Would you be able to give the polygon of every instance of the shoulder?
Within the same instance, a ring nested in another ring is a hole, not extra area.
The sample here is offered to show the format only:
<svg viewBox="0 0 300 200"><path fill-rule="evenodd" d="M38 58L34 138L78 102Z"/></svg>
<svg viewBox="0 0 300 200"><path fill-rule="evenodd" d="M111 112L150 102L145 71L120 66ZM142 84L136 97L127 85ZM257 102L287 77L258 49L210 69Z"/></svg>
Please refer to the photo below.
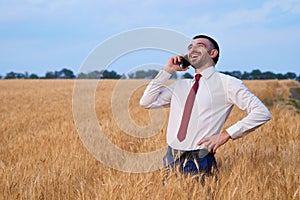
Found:
<svg viewBox="0 0 300 200"><path fill-rule="evenodd" d="M224 85L231 86L236 86L243 85L243 81L237 78L230 75L225 74L221 72L217 72Z"/></svg>
<svg viewBox="0 0 300 200"><path fill-rule="evenodd" d="M217 72L221 78L222 77L224 79L231 80L237 82L241 82L243 81L233 76L226 74L225 74L221 72Z"/></svg>

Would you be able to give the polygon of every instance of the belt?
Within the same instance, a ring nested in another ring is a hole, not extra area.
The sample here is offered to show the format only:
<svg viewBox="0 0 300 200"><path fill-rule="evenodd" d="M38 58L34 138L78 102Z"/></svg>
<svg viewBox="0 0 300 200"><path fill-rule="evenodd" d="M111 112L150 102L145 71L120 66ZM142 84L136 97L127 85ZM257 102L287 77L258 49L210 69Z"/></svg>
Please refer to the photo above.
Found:
<svg viewBox="0 0 300 200"><path fill-rule="evenodd" d="M164 166L167 167L167 166L175 164L177 161L182 160L193 158L203 158L207 156L214 156L214 154L209 152L207 149L203 149L188 151L177 150L172 148L169 145L167 151L167 152L163 159Z"/></svg>
<svg viewBox="0 0 300 200"><path fill-rule="evenodd" d="M178 156L178 158L185 158L193 156L198 158L202 158L210 154L213 154L206 149L201 149L189 151L185 151L179 150L174 149L169 146L168 149L169 147L168 152L170 149L171 154L175 157L176 156Z"/></svg>

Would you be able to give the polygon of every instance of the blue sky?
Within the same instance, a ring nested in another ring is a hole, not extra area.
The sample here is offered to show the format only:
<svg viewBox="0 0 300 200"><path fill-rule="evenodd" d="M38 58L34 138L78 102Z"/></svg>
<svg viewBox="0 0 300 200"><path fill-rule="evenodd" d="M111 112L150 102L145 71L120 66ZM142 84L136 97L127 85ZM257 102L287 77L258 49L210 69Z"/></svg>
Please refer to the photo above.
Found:
<svg viewBox="0 0 300 200"><path fill-rule="evenodd" d="M85 60L92 50L104 41L123 32L146 27L156 27L180 32L188 37L192 37L200 33L212 36L219 42L221 49L220 61L217 65L218 70L223 71L239 70L243 72L258 69L262 71L272 71L278 73L293 72L300 74L299 50L300 42L300 0L274 0L252 1L230 0L225 1L209 0L169 0L165 1L159 0L145 0L141 1L133 0L124 1L110 0L106 1L92 0L71 0L65 1L51 0L12 0L8 1L0 0L0 76L12 71L22 73L27 72L43 75L47 72L67 68L77 73ZM139 66L149 63L165 64L167 59L171 54L155 50L146 50L124 55L106 68L110 70L114 70L120 73L126 73Z"/></svg>

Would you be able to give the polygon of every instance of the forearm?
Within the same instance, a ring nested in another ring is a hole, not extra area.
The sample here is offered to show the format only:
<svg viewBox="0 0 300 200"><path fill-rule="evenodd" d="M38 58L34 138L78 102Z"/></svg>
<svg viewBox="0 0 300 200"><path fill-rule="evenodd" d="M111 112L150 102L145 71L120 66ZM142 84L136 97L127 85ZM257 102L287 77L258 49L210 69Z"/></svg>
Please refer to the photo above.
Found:
<svg viewBox="0 0 300 200"><path fill-rule="evenodd" d="M226 130L230 136L234 139L240 138L264 124L271 119L271 117L270 113L267 108L264 107L260 107L252 111L247 116L230 127L226 129Z"/></svg>
<svg viewBox="0 0 300 200"><path fill-rule="evenodd" d="M181 61L181 57L179 56L174 56L170 57L165 66L163 70L161 70L157 76L150 82L145 91L144 94L140 100L140 105L145 108L153 108L162 107L168 105L170 102L172 94L171 90L173 89L171 88L166 88L166 83L170 78L176 71L185 71L189 69L187 68L181 68L180 65Z"/></svg>
<svg viewBox="0 0 300 200"><path fill-rule="evenodd" d="M236 123L227 129L225 130L228 132L232 139L240 138L241 137L252 131L256 128L262 125L272 118L269 111L263 103L253 94L244 85L241 80L235 79L230 79L228 90L229 102L230 103L234 104L247 113L247 116Z"/></svg>
<svg viewBox="0 0 300 200"><path fill-rule="evenodd" d="M165 70L161 70L158 74L149 84L145 90L143 95L141 99L140 100L140 105L145 108L151 108L160 107L165 105L169 103L170 99L170 93L166 87L166 83L170 78L172 74L171 74Z"/></svg>
<svg viewBox="0 0 300 200"><path fill-rule="evenodd" d="M163 70L169 73L169 74L173 74L177 71L173 68L168 66L165 66Z"/></svg>

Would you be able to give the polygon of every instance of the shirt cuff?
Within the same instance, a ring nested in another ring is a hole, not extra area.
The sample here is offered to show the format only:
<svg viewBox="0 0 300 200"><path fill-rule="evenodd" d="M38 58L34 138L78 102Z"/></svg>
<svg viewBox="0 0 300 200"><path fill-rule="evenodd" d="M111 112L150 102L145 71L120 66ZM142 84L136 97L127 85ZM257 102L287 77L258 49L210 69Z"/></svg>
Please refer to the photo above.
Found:
<svg viewBox="0 0 300 200"><path fill-rule="evenodd" d="M171 74L163 69L163 70L160 71L155 78L156 79L160 80L160 82L167 82L170 78L172 75L173 74Z"/></svg>
<svg viewBox="0 0 300 200"><path fill-rule="evenodd" d="M240 127L236 124L233 125L225 130L227 131L227 132L233 140L239 138L243 136L243 134Z"/></svg>

